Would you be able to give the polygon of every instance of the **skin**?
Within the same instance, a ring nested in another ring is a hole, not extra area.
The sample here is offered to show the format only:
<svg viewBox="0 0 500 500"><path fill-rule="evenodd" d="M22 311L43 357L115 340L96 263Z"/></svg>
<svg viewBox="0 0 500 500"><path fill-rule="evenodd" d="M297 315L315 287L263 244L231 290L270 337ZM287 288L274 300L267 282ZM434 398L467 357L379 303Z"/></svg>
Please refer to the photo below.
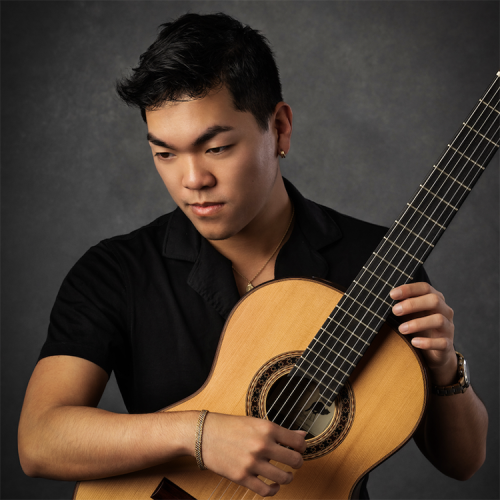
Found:
<svg viewBox="0 0 500 500"><path fill-rule="evenodd" d="M231 260L238 271L251 279L259 270L273 252L287 228L292 212L291 204L285 189L279 167L278 153L289 149L292 120L291 108L285 103L278 103L270 121L273 125L266 132L259 128L253 114L237 111L233 106L229 92L223 88L204 99L164 105L161 109L147 112L148 135L156 168L171 196L198 230L221 253ZM273 278L275 256L253 284L255 285ZM234 274L238 285L246 284L239 274Z"/></svg>
<svg viewBox="0 0 500 500"><path fill-rule="evenodd" d="M275 250L290 221L292 209L279 169L279 151L289 152L293 113L286 103L278 103L269 121L269 129L262 131L251 113L237 111L227 90L222 88L199 100L168 104L147 113L148 135L156 168L172 197L202 235L245 276L252 277ZM138 415L120 415L96 408L107 382L107 375L100 367L83 359L67 356L44 358L37 364L27 390L19 427L19 452L22 468L30 476L69 480L92 479L120 474L155 465L181 455L194 455L194 433L198 412L180 412ZM203 459L208 468L263 496L275 495L281 486L291 482L294 475L271 464L271 459L298 469L302 464L301 452L305 451L304 432L286 430L271 422L246 417L208 413L203 438ZM484 462L487 424L486 410L470 387L465 394L448 397L432 396L427 413L415 435L416 441L422 451L439 470L458 479L469 478ZM425 283L415 283L392 290L391 295L398 302L393 313L408 319L400 327L401 333L413 335L412 343L422 351L427 362L432 384L447 385L455 382L457 366L453 346L453 312L440 293ZM274 278L275 255L255 280L254 285ZM236 284L243 295L247 281L235 273Z"/></svg>

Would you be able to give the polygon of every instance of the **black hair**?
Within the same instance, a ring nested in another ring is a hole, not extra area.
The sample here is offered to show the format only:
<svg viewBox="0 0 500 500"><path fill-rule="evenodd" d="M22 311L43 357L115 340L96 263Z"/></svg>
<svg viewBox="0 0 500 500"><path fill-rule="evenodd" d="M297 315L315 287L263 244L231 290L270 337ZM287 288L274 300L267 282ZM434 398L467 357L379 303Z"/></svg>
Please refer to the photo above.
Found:
<svg viewBox="0 0 500 500"><path fill-rule="evenodd" d="M261 129L267 130L269 120L277 103L283 100L279 72L267 39L259 32L222 13L203 15L189 13L160 26L161 30L156 40L140 57L139 66L133 69L130 78L125 78L117 83L117 91L122 100L129 105L140 108L142 116L146 122L145 111L157 109L167 102L204 98L211 90L226 86L232 96L235 108L240 111L248 111L252 113Z"/></svg>

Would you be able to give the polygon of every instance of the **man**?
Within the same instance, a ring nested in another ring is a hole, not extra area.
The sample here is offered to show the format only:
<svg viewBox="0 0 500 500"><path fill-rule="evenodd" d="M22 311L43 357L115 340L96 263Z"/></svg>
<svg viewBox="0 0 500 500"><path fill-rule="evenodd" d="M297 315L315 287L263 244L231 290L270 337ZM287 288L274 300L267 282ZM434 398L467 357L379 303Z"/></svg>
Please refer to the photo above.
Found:
<svg viewBox="0 0 500 500"><path fill-rule="evenodd" d="M225 319L239 298L253 287L273 279L288 276L315 276L348 286L386 231L307 201L281 176L279 162L289 152L293 113L282 97L278 71L265 38L225 15L199 16L191 13L165 25L156 42L143 55L131 78L118 85L119 94L127 103L139 107L145 121L155 166L179 209L130 234L103 241L85 254L65 279L52 312L49 335L29 384L20 423L19 446L22 467L28 475L56 479L77 480L111 476L159 464L181 455L194 455L198 412L151 413L193 394L204 382L210 370ZM270 463L271 459L300 469L305 443L304 432L288 430L270 422L247 417L209 413L204 423L201 461L208 468L264 496L274 494L294 477ZM427 413L415 435L416 443L431 462L444 473L461 480L470 477L484 462L487 421L486 410L470 386L465 392L447 397L431 395ZM433 386L446 387L457 383L457 358L453 346L453 313L441 294L427 284L422 269L415 282L392 290L393 313L403 319L400 332L413 335L412 344L423 351ZM115 414L95 408L113 370L130 414Z"/></svg>

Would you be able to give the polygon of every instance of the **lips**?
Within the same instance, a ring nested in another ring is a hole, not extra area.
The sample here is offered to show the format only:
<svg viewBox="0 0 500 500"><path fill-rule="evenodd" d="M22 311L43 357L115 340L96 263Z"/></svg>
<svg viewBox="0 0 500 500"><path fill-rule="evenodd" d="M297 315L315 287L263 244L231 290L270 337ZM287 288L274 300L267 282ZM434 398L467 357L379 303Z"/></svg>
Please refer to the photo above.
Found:
<svg viewBox="0 0 500 500"><path fill-rule="evenodd" d="M190 204L191 211L196 215L203 217L207 216L211 216L219 212L223 207L225 203L205 203L201 204Z"/></svg>

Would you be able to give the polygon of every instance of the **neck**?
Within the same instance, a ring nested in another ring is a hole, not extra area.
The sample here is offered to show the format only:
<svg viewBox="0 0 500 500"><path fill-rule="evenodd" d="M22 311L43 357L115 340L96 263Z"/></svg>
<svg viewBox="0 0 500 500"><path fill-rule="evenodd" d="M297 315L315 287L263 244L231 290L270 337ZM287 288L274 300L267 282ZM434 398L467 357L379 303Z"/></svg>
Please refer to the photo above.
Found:
<svg viewBox="0 0 500 500"><path fill-rule="evenodd" d="M284 243L291 232L290 228L284 238L285 233L290 223L293 208L281 176L279 175L272 190L269 201L251 222L237 234L225 240L209 241L215 248L232 262L234 268L250 280L260 269L276 248L282 238ZM252 284L256 285L274 278L274 264L278 250L257 280ZM237 276L238 287L240 280Z"/></svg>

